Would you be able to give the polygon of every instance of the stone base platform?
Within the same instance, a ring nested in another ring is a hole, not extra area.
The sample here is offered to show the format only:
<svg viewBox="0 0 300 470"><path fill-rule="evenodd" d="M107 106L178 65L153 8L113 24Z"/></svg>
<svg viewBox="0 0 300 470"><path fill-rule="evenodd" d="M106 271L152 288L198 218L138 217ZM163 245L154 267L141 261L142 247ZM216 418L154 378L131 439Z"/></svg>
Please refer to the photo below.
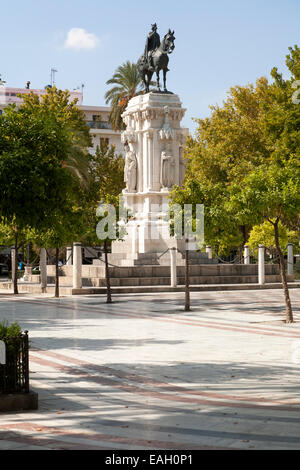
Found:
<svg viewBox="0 0 300 470"><path fill-rule="evenodd" d="M242 289L247 289L251 286L258 286L258 265L193 264L190 267L190 280L191 290L215 290L224 289L230 286L238 286ZM127 293L132 292L172 292L170 276L170 267L166 265L138 266L118 266L110 267L111 286L117 292ZM65 295L84 293L89 294L106 292L105 268L102 263L102 266L92 265L82 265L82 289L73 289L72 266L63 266L60 270L60 294ZM33 275L29 277L29 282L19 282L19 293L42 293L39 275ZM265 266L266 274L266 286L281 286L281 279L278 265L269 265ZM55 266L47 266L48 281L47 294L54 294ZM177 266L177 291L183 290L185 281L185 266ZM0 284L0 289L12 289L12 282L4 282ZM293 282L293 276L288 276L288 281Z"/></svg>
<svg viewBox="0 0 300 470"><path fill-rule="evenodd" d="M125 253L127 252L119 253L109 253L108 258L110 264L118 266L170 266L170 253L168 252L156 253L157 252L149 253ZM210 264L218 264L217 258L209 259L208 255L209 254L195 251L190 251L189 256L189 262L191 265ZM177 266L185 266L185 252L180 252L176 251L176 262ZM102 260L93 260L93 265L98 266L104 265Z"/></svg>
<svg viewBox="0 0 300 470"><path fill-rule="evenodd" d="M33 410L38 409L38 394L32 391L28 393L8 394L0 394L0 412L18 411Z"/></svg>
<svg viewBox="0 0 300 470"><path fill-rule="evenodd" d="M282 285L279 281L275 283L269 283L262 285L256 283L242 284L212 284L190 285L190 292L206 292L229 291L238 291L276 289L282 289ZM175 288L168 285L161 285L159 286L127 286L111 287L112 295L140 294L151 294L165 293L184 292L185 288L182 284ZM84 287L79 289L75 289L71 286L60 286L60 296L81 295L95 295L106 294L106 287ZM39 284L29 284L25 286L21 285L19 288L19 294L43 294ZM54 295L55 289L54 284L47 286L47 295ZM289 282L288 285L289 289L300 288L300 282ZM0 295L2 287L0 283ZM12 291L12 286L8 289Z"/></svg>

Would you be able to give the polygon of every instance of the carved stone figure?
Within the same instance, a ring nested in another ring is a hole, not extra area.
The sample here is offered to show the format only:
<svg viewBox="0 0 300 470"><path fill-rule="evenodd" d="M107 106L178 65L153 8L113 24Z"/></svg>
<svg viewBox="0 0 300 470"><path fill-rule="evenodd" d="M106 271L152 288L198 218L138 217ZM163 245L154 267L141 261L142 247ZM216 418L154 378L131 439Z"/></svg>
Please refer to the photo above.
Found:
<svg viewBox="0 0 300 470"><path fill-rule="evenodd" d="M175 158L171 155L167 155L166 151L161 152L161 184L163 188L171 188L175 183Z"/></svg>
<svg viewBox="0 0 300 470"><path fill-rule="evenodd" d="M137 161L136 156L134 151L131 150L127 142L125 145L126 156L125 157L124 179L126 183L126 191L129 192L134 192L136 191L137 183Z"/></svg>
<svg viewBox="0 0 300 470"><path fill-rule="evenodd" d="M173 139L175 135L175 131L172 128L169 121L169 107L167 106L164 107L165 119L164 124L162 128L159 132L159 135L162 140L166 139L167 140Z"/></svg>

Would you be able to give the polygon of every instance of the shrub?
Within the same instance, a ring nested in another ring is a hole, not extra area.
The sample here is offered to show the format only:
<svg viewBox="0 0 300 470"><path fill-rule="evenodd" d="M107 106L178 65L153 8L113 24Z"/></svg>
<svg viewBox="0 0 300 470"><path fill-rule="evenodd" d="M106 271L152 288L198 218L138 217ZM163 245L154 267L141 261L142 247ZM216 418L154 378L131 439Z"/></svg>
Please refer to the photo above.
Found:
<svg viewBox="0 0 300 470"><path fill-rule="evenodd" d="M0 340L4 342L6 347L6 365L0 365L0 393L15 393L28 391L28 380L29 376L28 363L28 339L27 332L23 333L19 324L15 322L9 325L7 321L0 322Z"/></svg>

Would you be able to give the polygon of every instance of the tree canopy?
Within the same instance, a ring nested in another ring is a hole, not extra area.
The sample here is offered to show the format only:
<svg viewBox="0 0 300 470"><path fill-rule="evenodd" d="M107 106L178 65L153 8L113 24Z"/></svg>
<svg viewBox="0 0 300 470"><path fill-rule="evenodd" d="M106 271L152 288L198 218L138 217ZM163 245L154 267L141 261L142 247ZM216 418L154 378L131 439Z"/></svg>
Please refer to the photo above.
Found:
<svg viewBox="0 0 300 470"><path fill-rule="evenodd" d="M130 99L140 93L142 89L142 80L138 71L137 64L127 61L117 68L112 77L105 83L108 85L113 85L105 94L106 104L110 104L111 108L109 119L114 130L120 130L124 129L124 124L121 115L125 110Z"/></svg>

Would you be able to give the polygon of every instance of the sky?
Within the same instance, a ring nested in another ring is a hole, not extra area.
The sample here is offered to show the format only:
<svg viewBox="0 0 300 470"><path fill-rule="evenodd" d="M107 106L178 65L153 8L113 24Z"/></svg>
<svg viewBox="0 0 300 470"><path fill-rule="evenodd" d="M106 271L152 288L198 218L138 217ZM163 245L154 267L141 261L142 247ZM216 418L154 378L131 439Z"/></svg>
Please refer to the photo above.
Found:
<svg viewBox="0 0 300 470"><path fill-rule="evenodd" d="M113 74L117 67L128 60L135 62L143 52L146 38L152 23L156 22L161 39L169 29L175 30L175 50L170 56L167 88L178 95L187 111L182 124L193 132L197 124L192 119L210 116L210 105L221 104L231 86L252 84L260 76L268 76L274 65L286 74L285 58L289 47L300 43L299 36L300 0L143 0L53 0L46 2L42 0L15 0L11 2L0 0L1 37L0 42L0 74L10 87L24 87L27 81L31 80L31 88L42 88L50 83L50 68L57 69L56 84L59 88L72 90L84 83L84 105L105 106L104 95L108 88L105 83Z"/></svg>

